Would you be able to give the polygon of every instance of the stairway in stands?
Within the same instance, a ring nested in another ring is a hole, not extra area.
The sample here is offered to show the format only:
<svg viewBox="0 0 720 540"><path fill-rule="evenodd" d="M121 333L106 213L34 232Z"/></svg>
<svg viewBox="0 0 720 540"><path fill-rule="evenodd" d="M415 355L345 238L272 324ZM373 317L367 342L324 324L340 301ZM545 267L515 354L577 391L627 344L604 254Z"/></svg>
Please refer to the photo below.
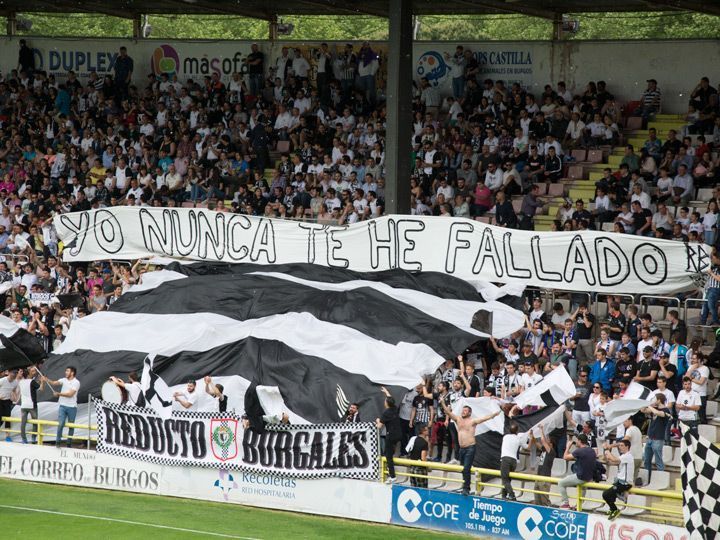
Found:
<svg viewBox="0 0 720 540"><path fill-rule="evenodd" d="M638 157L642 147L647 139L647 129L626 129L623 133L624 143L615 147L605 146L598 148L602 153L602 158L595 152L589 151L587 156L583 159L569 165L567 177L559 181L565 185L564 194L574 201L581 199L585 202L585 207L592 210L594 206L591 202L595 196L595 183L603 177L603 168L610 167L614 172L618 170L624 155L626 144L632 144ZM658 114L654 120L648 123L648 129L652 127L657 129L658 138L662 141L666 141L669 129L674 129L679 133L682 127L686 124L682 115L668 114ZM535 230L549 232L558 210L563 204L563 197L548 198L549 204L544 214L535 216ZM630 118L628 127L633 127L634 122L641 120Z"/></svg>

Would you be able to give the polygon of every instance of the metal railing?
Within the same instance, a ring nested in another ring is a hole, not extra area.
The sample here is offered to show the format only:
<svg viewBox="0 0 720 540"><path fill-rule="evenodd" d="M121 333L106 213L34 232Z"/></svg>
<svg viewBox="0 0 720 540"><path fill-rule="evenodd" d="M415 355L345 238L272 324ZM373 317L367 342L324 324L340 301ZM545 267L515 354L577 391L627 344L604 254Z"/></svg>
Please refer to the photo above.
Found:
<svg viewBox="0 0 720 540"><path fill-rule="evenodd" d="M35 436L37 445L42 445L46 437L53 437L54 435L46 434L44 430L47 427L59 427L59 422L51 420L35 419L28 418L26 423L32 425L36 426L35 431L26 430L26 436ZM65 440L69 439L78 440L85 442L95 442L96 439L88 436L90 431L97 431L97 426L93 425L65 422L64 427L69 429L84 430L88 432L88 435L75 435L70 436L66 433L61 439ZM21 423L21 418L11 417L2 417L0 420L0 432L4 432L6 437L12 434L21 434L21 430L6 427L5 422L17 423Z"/></svg>
<svg viewBox="0 0 720 540"><path fill-rule="evenodd" d="M661 507L656 507L628 502L618 497L616 504L620 507L637 509L651 514L654 519L664 519L671 522L681 522L683 514L682 504L683 496L681 491L662 491L633 487L626 494L658 498L666 501L678 501L677 508L673 502L671 507L666 503ZM396 475L408 478L423 479L462 484L464 480L460 477L438 476L430 474L431 470L458 473L462 473L462 466L433 462L412 460L401 458L396 458L392 460L396 466L415 467L420 467L428 470L428 474L418 474L396 469ZM577 504L576 511L583 511L583 503L592 502L605 505L605 500L587 496L583 493L588 489L595 490L607 490L612 484L588 482L573 488ZM471 472L476 493L482 497L482 488L489 487L497 489L502 488L501 484L484 481L482 476L489 476L495 478L501 478L501 471L494 469L472 467ZM560 478L550 477L527 473L515 472L509 474L511 480L516 480L528 482L533 480L536 484L559 484ZM549 497L560 497L559 493L520 486L513 486L514 492L540 494ZM383 483L387 477L387 459L381 455L380 479Z"/></svg>

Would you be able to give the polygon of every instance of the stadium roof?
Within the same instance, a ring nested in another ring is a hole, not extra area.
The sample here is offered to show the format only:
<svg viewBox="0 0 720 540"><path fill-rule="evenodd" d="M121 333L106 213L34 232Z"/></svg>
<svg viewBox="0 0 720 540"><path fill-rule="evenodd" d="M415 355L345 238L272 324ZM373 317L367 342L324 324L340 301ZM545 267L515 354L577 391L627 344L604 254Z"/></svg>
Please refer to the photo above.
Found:
<svg viewBox="0 0 720 540"><path fill-rule="evenodd" d="M385 0L157 0L120 0L113 2L103 0L0 0L0 15L23 12L100 13L118 17L133 18L141 14L236 15L270 20L279 15L371 15L388 17L389 2ZM720 16L720 3L701 0L547 0L540 2L532 0L412 0L412 13L419 15L465 15L520 14L551 19L563 13L648 11L696 11Z"/></svg>

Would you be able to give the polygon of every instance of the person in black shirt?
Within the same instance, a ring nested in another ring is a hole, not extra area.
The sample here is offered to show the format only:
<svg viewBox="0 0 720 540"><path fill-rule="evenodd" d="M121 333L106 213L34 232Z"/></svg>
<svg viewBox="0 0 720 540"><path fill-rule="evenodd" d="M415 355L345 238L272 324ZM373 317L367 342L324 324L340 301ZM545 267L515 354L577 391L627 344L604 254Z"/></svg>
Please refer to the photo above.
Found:
<svg viewBox="0 0 720 540"><path fill-rule="evenodd" d="M424 396L421 392L413 400L412 405L412 409L409 424L410 428L414 429L415 435L419 434L420 429L431 424L434 418L434 413L433 400Z"/></svg>
<svg viewBox="0 0 720 540"><path fill-rule="evenodd" d="M618 352L618 357L616 365L616 372L615 379L620 380L626 377L633 378L637 372L637 364L631 355L627 347L622 347Z"/></svg>
<svg viewBox="0 0 720 540"><path fill-rule="evenodd" d="M664 471L663 452L668 425L672 415L667 407L667 397L663 394L656 394L654 402L648 407L641 411L647 414L651 414L652 416L648 429L648 439L645 446L643 459L644 467L648 472L648 481L652 473L652 461L654 456L655 460L655 464L658 471Z"/></svg>
<svg viewBox="0 0 720 540"><path fill-rule="evenodd" d="M359 407L358 403L352 403L348 408L348 410L345 415L342 421L344 423L355 423L360 422Z"/></svg>
<svg viewBox="0 0 720 540"><path fill-rule="evenodd" d="M30 78L35 70L35 60L33 50L29 47L28 47L25 39L21 39L19 42L20 48L18 58L18 65L21 73L24 71Z"/></svg>
<svg viewBox="0 0 720 540"><path fill-rule="evenodd" d="M648 232L651 232L652 216L652 212L648 209L643 208L638 200L632 202L631 208L632 210L632 217L634 230L636 235L646 236Z"/></svg>
<svg viewBox="0 0 720 540"><path fill-rule="evenodd" d="M250 93L254 96L259 96L264 84L264 54L260 52L257 44L253 43L251 46L251 52L246 58L244 62L246 65L249 78Z"/></svg>
<svg viewBox="0 0 720 540"><path fill-rule="evenodd" d="M653 360L653 349L650 345L643 348L643 358L638 367L638 371L633 380L651 390L655 390L657 388L656 379L659 369L659 365L657 361Z"/></svg>
<svg viewBox="0 0 720 540"><path fill-rule="evenodd" d="M402 437L402 433L401 422L396 404L394 399L385 387L380 387L385 395L385 409L381 417L376 419L376 425L378 429L385 427L386 431L384 452L383 453L387 461L388 473L389 477L387 482L391 484L396 481L394 462L393 460L396 447Z"/></svg>
<svg viewBox="0 0 720 540"><path fill-rule="evenodd" d="M218 412L227 412L228 397L224 393L224 389L223 385L219 384L214 384L210 376L208 374L203 378L206 385L206 393L210 395L217 400L218 406Z"/></svg>
<svg viewBox="0 0 720 540"><path fill-rule="evenodd" d="M581 221L584 221L588 223L592 222L592 215L584 206L584 201L581 199L577 199L575 205L576 203L576 209L573 213L571 217L573 224L573 228L577 229Z"/></svg>
<svg viewBox="0 0 720 540"><path fill-rule="evenodd" d="M617 302L611 302L609 308L610 308L608 314L607 321L601 328L606 328L611 339L618 342L620 341L626 324L626 319L620 309L620 304Z"/></svg>
<svg viewBox="0 0 720 540"><path fill-rule="evenodd" d="M661 380L665 381L666 386L662 388L658 387L659 390L663 390L666 388L676 394L682 387L682 383L677 376L677 367L673 364L670 361L668 352L663 352L660 356L658 363L659 370L658 372L657 381Z"/></svg>
<svg viewBox="0 0 720 540"><path fill-rule="evenodd" d="M575 322L575 340L577 344L576 352L578 362L583 363L591 362L594 358L594 342L592 338L592 330L595 320L594 316L590 313L586 303L582 302L571 317Z"/></svg>
<svg viewBox="0 0 720 540"><path fill-rule="evenodd" d="M495 217L496 225L508 228L517 228L517 217L510 201L506 200L505 192L499 190L496 194L496 208Z"/></svg>
<svg viewBox="0 0 720 540"><path fill-rule="evenodd" d="M424 425L418 428L418 434L409 441L407 449L409 459L419 461L427 461L429 452L429 430L428 426ZM410 480L413 487L427 488L428 482L428 478L423 478L411 477ZM410 473L416 475L426 475L428 471L425 467L419 466L411 466Z"/></svg>

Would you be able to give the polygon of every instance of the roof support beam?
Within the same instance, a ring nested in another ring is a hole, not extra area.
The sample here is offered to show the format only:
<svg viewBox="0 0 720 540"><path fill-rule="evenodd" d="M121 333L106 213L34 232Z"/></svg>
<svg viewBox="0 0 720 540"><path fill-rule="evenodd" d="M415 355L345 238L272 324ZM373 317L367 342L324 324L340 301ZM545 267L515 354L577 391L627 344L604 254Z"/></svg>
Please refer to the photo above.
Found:
<svg viewBox="0 0 720 540"><path fill-rule="evenodd" d="M455 0L456 3L472 6L477 10L478 7L483 7L501 13L512 13L535 17L552 20L554 19L555 13L551 11L530 7L524 4L512 3L507 3L497 0Z"/></svg>
<svg viewBox="0 0 720 540"><path fill-rule="evenodd" d="M659 5L667 8L670 10L693 11L700 13L718 16L720 16L720 4L695 0L651 0L646 0L646 3L656 8Z"/></svg>
<svg viewBox="0 0 720 540"><path fill-rule="evenodd" d="M413 79L412 66L413 20L410 2L403 0L389 0L389 25L387 91L386 95L387 117L386 146L385 150L386 168L385 207L388 214L408 214L410 209L410 146L412 134L412 83Z"/></svg>
<svg viewBox="0 0 720 540"><path fill-rule="evenodd" d="M384 11L371 8L371 7L362 5L362 2L351 2L333 1L331 5L327 2L308 0L296 0L300 3L315 7L313 8L327 8L328 14L335 13L339 11L351 15L371 15L379 17L387 17L388 13ZM357 4L356 7L346 7L349 5L354 5ZM288 10L292 10L289 6Z"/></svg>
<svg viewBox="0 0 720 540"><path fill-rule="evenodd" d="M17 21L15 12L8 12L7 15L6 30L7 36L15 36L17 29Z"/></svg>

